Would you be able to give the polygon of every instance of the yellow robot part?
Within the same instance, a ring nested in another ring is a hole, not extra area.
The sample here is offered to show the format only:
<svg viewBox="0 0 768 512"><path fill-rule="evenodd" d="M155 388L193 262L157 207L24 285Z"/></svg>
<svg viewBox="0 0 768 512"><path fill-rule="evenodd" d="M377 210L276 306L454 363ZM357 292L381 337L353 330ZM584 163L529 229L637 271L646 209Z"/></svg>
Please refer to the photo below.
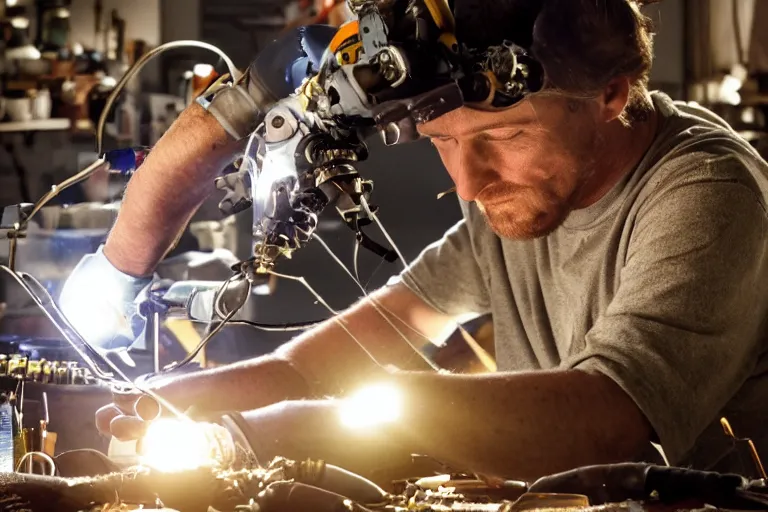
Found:
<svg viewBox="0 0 768 512"><path fill-rule="evenodd" d="M362 54L363 48L362 41L359 32L359 23L355 20L344 24L339 29L329 45L329 49L334 55L339 65L354 64L358 62Z"/></svg>

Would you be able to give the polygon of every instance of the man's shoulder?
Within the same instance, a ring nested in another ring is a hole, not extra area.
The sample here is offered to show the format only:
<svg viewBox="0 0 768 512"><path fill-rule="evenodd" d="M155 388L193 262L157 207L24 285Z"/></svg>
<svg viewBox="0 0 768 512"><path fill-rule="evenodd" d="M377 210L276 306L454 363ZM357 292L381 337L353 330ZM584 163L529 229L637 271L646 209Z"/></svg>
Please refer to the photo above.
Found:
<svg viewBox="0 0 768 512"><path fill-rule="evenodd" d="M719 146L714 144L709 147L703 145L695 150L673 155L660 165L649 181L649 185L662 190L692 184L729 182L740 183L753 189L758 193L765 192L768 187L768 164L757 155L744 152L737 149Z"/></svg>
<svg viewBox="0 0 768 512"><path fill-rule="evenodd" d="M768 199L768 164L749 143L742 138L714 113L700 107L676 102L667 120L657 148L642 176L637 182L639 199L653 197L682 186L698 184L739 183L750 189L764 200Z"/></svg>
<svg viewBox="0 0 768 512"><path fill-rule="evenodd" d="M703 149L676 156L658 170L638 192L632 209L636 212L635 218L643 218L652 211L660 208L671 216L695 212L704 217L714 215L736 216L740 208L746 206L733 204L734 197L750 198L762 206L763 211L768 211L768 165L757 157L737 151L716 149L712 150Z"/></svg>

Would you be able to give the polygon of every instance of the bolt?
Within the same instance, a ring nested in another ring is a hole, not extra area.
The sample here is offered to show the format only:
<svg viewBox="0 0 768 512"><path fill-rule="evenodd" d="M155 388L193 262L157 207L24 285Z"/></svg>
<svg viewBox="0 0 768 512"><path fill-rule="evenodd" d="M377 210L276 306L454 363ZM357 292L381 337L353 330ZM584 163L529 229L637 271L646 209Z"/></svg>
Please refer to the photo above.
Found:
<svg viewBox="0 0 768 512"><path fill-rule="evenodd" d="M388 52L382 52L382 54L380 56L380 61L383 62L389 62L390 60L390 56Z"/></svg>
<svg viewBox="0 0 768 512"><path fill-rule="evenodd" d="M271 123L272 127L276 128L277 129L281 128L284 124L285 123L285 119L281 116L276 116L272 119Z"/></svg>

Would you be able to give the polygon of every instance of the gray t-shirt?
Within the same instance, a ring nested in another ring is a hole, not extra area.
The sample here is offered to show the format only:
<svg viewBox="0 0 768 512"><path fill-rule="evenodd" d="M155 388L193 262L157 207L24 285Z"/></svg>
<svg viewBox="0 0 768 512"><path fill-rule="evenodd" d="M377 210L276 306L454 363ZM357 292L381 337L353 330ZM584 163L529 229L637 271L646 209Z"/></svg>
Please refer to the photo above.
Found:
<svg viewBox="0 0 768 512"><path fill-rule="evenodd" d="M768 346L767 335L768 279L767 229L768 165L718 117L703 108L672 101L662 93L653 93L653 99L662 116L660 132L638 166L596 204L573 212L561 227L546 237L530 241L513 241L499 238L489 228L475 204L461 203L464 219L428 248L401 276L403 283L444 314L492 314L499 371L550 369L576 369L608 375L630 395L651 422L670 464L720 471L753 470L742 466L718 420L726 415L738 436L751 438L768 458Z"/></svg>

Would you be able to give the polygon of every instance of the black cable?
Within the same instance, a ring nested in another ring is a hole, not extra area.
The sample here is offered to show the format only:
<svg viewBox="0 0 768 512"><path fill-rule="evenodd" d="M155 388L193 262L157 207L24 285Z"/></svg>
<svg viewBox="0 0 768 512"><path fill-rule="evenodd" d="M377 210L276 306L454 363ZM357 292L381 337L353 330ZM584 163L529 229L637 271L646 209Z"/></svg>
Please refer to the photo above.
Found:
<svg viewBox="0 0 768 512"><path fill-rule="evenodd" d="M377 265L364 284L362 283L359 272L359 249L361 245L359 241L356 238L353 253L353 265L355 277L359 285L363 287L363 292L367 294L369 291L369 287L373 279L383 265L385 259L380 259Z"/></svg>
<svg viewBox="0 0 768 512"><path fill-rule="evenodd" d="M380 259L376 267L370 275L368 279L364 285L366 292L369 288L374 278L382 267L385 261L384 259Z"/></svg>
<svg viewBox="0 0 768 512"><path fill-rule="evenodd" d="M271 332L282 332L299 331L308 329L317 326L326 320L293 323L277 324L268 324L242 320L234 320L227 323L230 325L239 325L252 327L261 330Z"/></svg>

